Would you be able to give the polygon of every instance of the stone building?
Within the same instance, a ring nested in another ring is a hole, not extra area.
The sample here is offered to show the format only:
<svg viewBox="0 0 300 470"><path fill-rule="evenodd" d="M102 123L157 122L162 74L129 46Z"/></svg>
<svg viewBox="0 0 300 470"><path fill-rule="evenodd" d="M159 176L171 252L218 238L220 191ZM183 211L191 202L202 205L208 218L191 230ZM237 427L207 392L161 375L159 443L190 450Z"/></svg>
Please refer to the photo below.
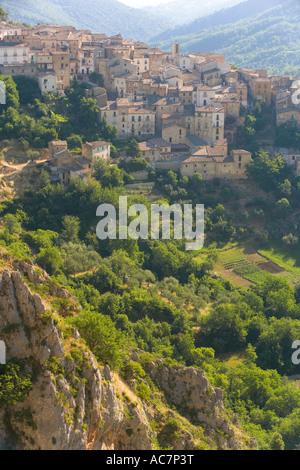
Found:
<svg viewBox="0 0 300 470"><path fill-rule="evenodd" d="M191 176L196 173L200 173L204 179L220 178L237 179L243 179L247 177L246 172L246 167L249 162L250 164L251 157L251 153L244 150L234 150L229 155L220 148L209 146L205 146L187 159L182 162L181 167L181 172L183 176Z"/></svg>
<svg viewBox="0 0 300 470"><path fill-rule="evenodd" d="M257 102L266 101L267 106L270 106L272 101L272 93L273 83L269 78L265 78L259 77L261 78L255 78L249 81L249 87L250 95L255 102Z"/></svg>
<svg viewBox="0 0 300 470"><path fill-rule="evenodd" d="M216 141L224 139L224 128L225 114L223 106L218 107L214 106L208 106L196 107L195 110L194 131L193 134L198 136L203 139L209 144L214 144Z"/></svg>
<svg viewBox="0 0 300 470"><path fill-rule="evenodd" d="M82 155L88 159L93 164L100 159L104 160L107 163L109 163L110 157L110 151L111 143L102 141L96 141L94 142L86 142L86 143L82 145Z"/></svg>

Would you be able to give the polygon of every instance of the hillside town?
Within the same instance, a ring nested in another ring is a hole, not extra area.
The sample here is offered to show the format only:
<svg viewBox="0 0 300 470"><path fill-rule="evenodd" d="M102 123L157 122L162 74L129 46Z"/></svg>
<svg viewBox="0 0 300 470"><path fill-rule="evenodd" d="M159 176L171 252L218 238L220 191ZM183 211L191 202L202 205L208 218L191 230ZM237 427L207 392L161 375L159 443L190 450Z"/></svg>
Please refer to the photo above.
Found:
<svg viewBox="0 0 300 470"><path fill-rule="evenodd" d="M231 150L230 146L244 122L246 113L262 101L271 108L277 125L292 120L300 124L300 106L294 103L293 97L297 89L294 77L269 77L267 70L239 69L227 63L224 55L211 52L201 52L184 55L180 54L180 44L174 42L172 53L142 43L125 39L120 35L108 37L104 34L95 34L88 30L77 30L71 26L54 26L46 24L39 24L33 28L18 24L11 24L7 17L0 25L0 74L14 76L29 76L37 81L42 95L56 94L62 95L75 76L80 83L87 83L86 95L95 99L99 109L99 121L103 120L117 128L119 140L135 138L139 143L140 153L152 168L180 171L185 176L190 176L197 172L205 179L215 178L242 179L246 177L246 168L251 159L251 153L243 149ZM82 149L82 155L71 155L66 142L49 142L49 159L53 172L53 180L67 183L73 177L85 178L91 173L93 164L98 157L110 162L110 142L86 142ZM300 155L283 150L284 158L300 174ZM101 78L101 85L95 83L94 76Z"/></svg>

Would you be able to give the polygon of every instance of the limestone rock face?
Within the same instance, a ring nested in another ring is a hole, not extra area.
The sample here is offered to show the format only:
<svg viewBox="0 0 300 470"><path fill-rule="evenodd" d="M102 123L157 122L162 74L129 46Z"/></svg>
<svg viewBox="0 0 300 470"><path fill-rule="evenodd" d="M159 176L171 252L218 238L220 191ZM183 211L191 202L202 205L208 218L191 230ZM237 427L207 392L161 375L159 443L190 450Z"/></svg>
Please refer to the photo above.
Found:
<svg viewBox="0 0 300 470"><path fill-rule="evenodd" d="M188 417L194 423L198 423L211 430L216 432L215 439L218 443L218 448L242 449L243 447L240 440L236 438L238 422L236 417L229 418L224 409L223 394L222 390L211 386L204 372L196 369L181 366L175 367L164 367L162 360L150 365L150 374L152 378L156 380L161 388L164 392L169 402L177 407L183 415Z"/></svg>
<svg viewBox="0 0 300 470"><path fill-rule="evenodd" d="M22 362L24 369L32 378L32 388L23 401L0 408L0 449L83 450L150 450L155 448L157 434L150 425L156 418L157 407L155 403L145 405L121 379L106 366L101 368L93 355L80 339L79 332L71 328L72 334L66 333L60 321L70 308L80 310L77 300L65 289L51 282L47 274L29 263L12 261L5 258L5 269L0 270L0 339L6 343L7 360L16 359ZM183 367L165 367L161 361L150 364L148 374L165 394L164 408L167 414L173 413L168 406L174 404L183 420L189 420L183 436L179 436L174 445L175 450L196 448L192 434L193 423L207 429L208 440L213 448L228 449L240 449L242 445L237 437L239 433L224 411L222 390L211 387L204 373L195 369Z"/></svg>
<svg viewBox="0 0 300 470"><path fill-rule="evenodd" d="M45 450L52 449L74 450L89 449L128 449L133 450L152 449L151 430L141 402L125 405L119 396L114 377L107 365L102 372L93 356L88 350L83 350L83 363L78 374L78 363L66 353L63 335L53 318L47 314L47 309L40 295L31 292L19 271L6 271L0 274L0 333L7 346L7 359L16 358L24 362L28 372L36 375L32 389L24 401L0 410L0 448L39 449ZM58 377L52 371L51 363L52 359L58 360L61 371ZM37 282L33 277L33 270L29 268L30 280ZM55 294L71 295L65 292L55 289Z"/></svg>

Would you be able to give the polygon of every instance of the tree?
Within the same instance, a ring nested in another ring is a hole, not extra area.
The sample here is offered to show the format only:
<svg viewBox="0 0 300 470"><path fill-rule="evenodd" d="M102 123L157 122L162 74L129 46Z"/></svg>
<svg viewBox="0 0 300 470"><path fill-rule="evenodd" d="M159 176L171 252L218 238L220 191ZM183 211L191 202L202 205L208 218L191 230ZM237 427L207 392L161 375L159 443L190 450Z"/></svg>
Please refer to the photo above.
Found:
<svg viewBox="0 0 300 470"><path fill-rule="evenodd" d="M299 239L298 240L298 236L294 235L291 233L283 237L282 240L286 247L287 246L289 248L295 247L298 243Z"/></svg>
<svg viewBox="0 0 300 470"><path fill-rule="evenodd" d="M79 106L78 120L81 125L86 128L87 127L94 127L98 124L99 116L99 108L95 99L82 97L80 101Z"/></svg>
<svg viewBox="0 0 300 470"><path fill-rule="evenodd" d="M0 21L4 20L6 16L7 13L6 12L1 6L0 9Z"/></svg>
<svg viewBox="0 0 300 470"><path fill-rule="evenodd" d="M141 158L134 157L128 162L124 161L126 160L122 160L119 164L119 168L124 170L129 173L133 172L146 170L148 168L148 164L145 159Z"/></svg>
<svg viewBox="0 0 300 470"><path fill-rule="evenodd" d="M78 151L79 154L81 151L83 142L81 137L80 135L72 134L68 137L67 136L67 141L69 150Z"/></svg>
<svg viewBox="0 0 300 470"><path fill-rule="evenodd" d="M284 182L288 173L288 169L286 164L282 156L278 155L272 157L268 154L264 152L260 152L258 156L248 165L247 174L260 184L263 189L267 191L277 190L280 184Z"/></svg>
<svg viewBox="0 0 300 470"><path fill-rule="evenodd" d="M41 92L37 81L30 77L21 75L19 76L14 76L13 79L16 84L19 94L20 104L24 105L29 104L33 104L35 99L41 99Z"/></svg>
<svg viewBox="0 0 300 470"><path fill-rule="evenodd" d="M274 451L283 450L284 450L285 447L284 442L280 433L277 432L273 434L270 444L270 450Z"/></svg>
<svg viewBox="0 0 300 470"><path fill-rule="evenodd" d="M40 152L39 151L29 150L27 152L27 158L29 158L33 163L36 160L38 160L40 156Z"/></svg>
<svg viewBox="0 0 300 470"><path fill-rule="evenodd" d="M137 158L141 158L142 154L138 143L135 139L131 139L126 149L126 154L128 157Z"/></svg>
<svg viewBox="0 0 300 470"><path fill-rule="evenodd" d="M50 186L50 177L48 172L44 169L42 169L40 174L39 177L38 184L39 182L39 188L42 189L46 187Z"/></svg>
<svg viewBox="0 0 300 470"><path fill-rule="evenodd" d="M240 315L239 310L235 305L229 304L221 304L212 310L209 315L205 317L201 322L201 329L199 339L199 343L209 347L213 347L217 353L225 353L239 350L244 346L245 346L247 334L246 324L242 319Z"/></svg>
<svg viewBox="0 0 300 470"><path fill-rule="evenodd" d="M165 244L160 244L153 249L153 256L152 269L161 280L164 277L176 276L181 265L181 260L178 252L172 253Z"/></svg>
<svg viewBox="0 0 300 470"><path fill-rule="evenodd" d="M65 242L78 243L79 241L80 221L81 220L77 217L67 215L63 217L62 222L63 229L61 235L61 239Z"/></svg>
<svg viewBox="0 0 300 470"><path fill-rule="evenodd" d="M62 259L63 257L64 268L67 274L74 274L86 271L94 268L98 266L101 260L100 255L92 249L87 247L83 244L69 242L62 245L61 249Z"/></svg>
<svg viewBox="0 0 300 470"><path fill-rule="evenodd" d="M37 256L36 258L36 262L51 275L58 273L58 271L62 268L63 262L60 251L57 247L50 247L48 248L42 248L40 252Z"/></svg>
<svg viewBox="0 0 300 470"><path fill-rule="evenodd" d="M285 179L283 183L279 184L279 189L280 193L284 196L290 196L292 192L292 185L290 181L291 180Z"/></svg>
<svg viewBox="0 0 300 470"><path fill-rule="evenodd" d="M93 174L94 178L98 181L105 187L118 187L124 185L124 180L123 178L124 174L122 170L115 166L109 166L104 160L100 159L94 163L94 167Z"/></svg>
<svg viewBox="0 0 300 470"><path fill-rule="evenodd" d="M21 402L25 399L32 387L32 382L30 374L25 374L22 367L19 365L10 363L5 366L0 366L0 406L2 407L6 405L14 405L19 402Z"/></svg>
<svg viewBox="0 0 300 470"><path fill-rule="evenodd" d="M3 219L4 221L4 225L11 235L15 235L15 234L19 235L21 233L22 229L21 223L17 217L11 214L6 214Z"/></svg>
<svg viewBox="0 0 300 470"><path fill-rule="evenodd" d="M271 318L268 325L266 325L263 331L260 335L256 345L257 361L258 366L265 369L275 369L281 374L292 375L297 373L298 366L294 365L291 360L292 352L291 348L294 341L299 339L300 335L300 321L289 318Z"/></svg>
<svg viewBox="0 0 300 470"><path fill-rule="evenodd" d="M120 283L118 276L114 273L110 267L103 264L93 273L89 273L85 275L81 278L78 278L87 284L91 285L96 288L99 292L103 294L107 292L114 292Z"/></svg>
<svg viewBox="0 0 300 470"><path fill-rule="evenodd" d="M277 214L280 216L288 215L290 211L290 204L287 198L283 198L279 200L278 200L275 206Z"/></svg>
<svg viewBox="0 0 300 470"><path fill-rule="evenodd" d="M88 346L102 364L107 364L114 369L118 368L122 362L124 346L125 346L125 337L121 332L116 329L114 324L109 317L89 310L84 310L79 316L71 319L71 323L76 327L81 335L85 340Z"/></svg>

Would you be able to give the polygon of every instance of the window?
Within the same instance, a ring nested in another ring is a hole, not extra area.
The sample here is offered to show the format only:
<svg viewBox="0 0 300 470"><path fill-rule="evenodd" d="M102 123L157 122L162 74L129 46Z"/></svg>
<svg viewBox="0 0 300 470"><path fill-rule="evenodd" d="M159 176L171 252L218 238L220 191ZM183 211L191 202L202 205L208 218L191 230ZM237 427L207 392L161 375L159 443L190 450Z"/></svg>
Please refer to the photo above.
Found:
<svg viewBox="0 0 300 470"><path fill-rule="evenodd" d="M135 120L135 116L131 116L133 117L131 119L133 123Z"/></svg>

